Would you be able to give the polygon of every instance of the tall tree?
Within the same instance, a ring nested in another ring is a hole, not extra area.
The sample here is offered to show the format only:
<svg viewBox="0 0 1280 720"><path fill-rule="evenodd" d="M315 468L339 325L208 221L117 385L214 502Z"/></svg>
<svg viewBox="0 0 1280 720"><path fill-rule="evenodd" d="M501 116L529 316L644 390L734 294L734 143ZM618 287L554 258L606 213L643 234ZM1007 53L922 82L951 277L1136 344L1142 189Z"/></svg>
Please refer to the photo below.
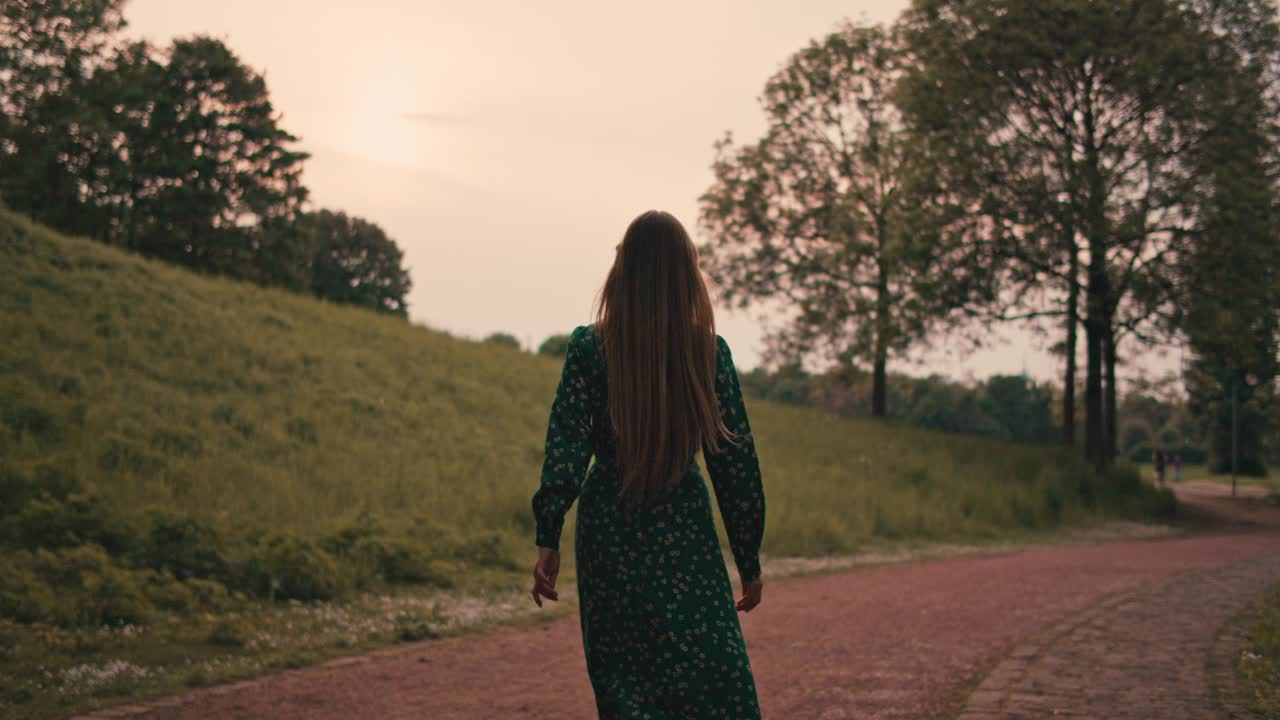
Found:
<svg viewBox="0 0 1280 720"><path fill-rule="evenodd" d="M125 25L121 12L124 0L8 0L0 3L0 198L8 206L64 231L87 232L99 224L86 198L87 188L83 179L109 152L110 123L108 115L88 87L92 76L109 58L113 36Z"/></svg>
<svg viewBox="0 0 1280 720"><path fill-rule="evenodd" d="M280 230L295 221L308 192L301 182L302 161L308 156L291 148L297 139L280 127L263 77L244 65L220 40L198 37L177 41L162 56L140 46L122 56L116 73L130 76L136 102L125 111L131 114L123 128L122 154L130 171L130 187L127 192L128 220L119 229L117 241L139 252L206 271L276 284L277 278L264 275L264 268L306 265L305 249ZM291 284L296 274L292 269L280 284ZM293 258L283 261L277 256L286 249Z"/></svg>
<svg viewBox="0 0 1280 720"><path fill-rule="evenodd" d="M1192 406L1201 418L1210 446L1210 459L1215 471L1229 471L1238 453L1241 472L1262 473L1268 418L1263 402L1275 380L1280 349L1280 205L1277 184L1280 171L1280 28L1275 13L1254 2L1208 2L1210 26L1223 41L1216 53L1218 65L1228 67L1203 110L1217 131L1202 144L1195 164L1203 180L1199 208L1205 220L1183 262L1180 327L1193 353L1185 378Z"/></svg>
<svg viewBox="0 0 1280 720"><path fill-rule="evenodd" d="M307 213L302 220L301 229L311 248L311 291L317 296L337 303L356 305L401 316L408 315L407 297L412 285L407 269L403 265L403 254L400 248L379 226L363 219L329 211Z"/></svg>
<svg viewBox="0 0 1280 720"><path fill-rule="evenodd" d="M1088 0L916 0L902 21L913 61L902 85L902 103L909 126L939 149L938 172L969 194L969 207L985 219L983 240L995 237L1011 273L1061 292L1069 350L1076 322L1071 315L1079 290L1086 348L1085 451L1099 468L1107 464L1116 451L1116 368L1123 339L1155 340L1175 301L1176 259L1187 249L1201 219L1195 208L1198 176L1190 160L1211 129L1203 120L1203 101L1223 73L1215 64L1215 42L1191 4L1174 0L1122 0L1100 4Z"/></svg>
<svg viewBox="0 0 1280 720"><path fill-rule="evenodd" d="M942 312L922 288L950 261L939 247L912 233L913 215L919 209L911 190L911 150L905 145L897 109L889 99L900 74L897 39L882 27L846 25L794 55L765 87L762 100L769 127L759 142L737 147L729 135L717 144L714 185L701 197L701 224L710 241L702 249L710 275L717 281L727 300L743 305L772 298L790 303L791 320L771 338L776 355L790 362L807 355L832 360L843 366L869 364L873 374L872 414L881 417L888 413L887 367L890 358L919 340ZM965 270L956 265L946 270L960 276Z"/></svg>

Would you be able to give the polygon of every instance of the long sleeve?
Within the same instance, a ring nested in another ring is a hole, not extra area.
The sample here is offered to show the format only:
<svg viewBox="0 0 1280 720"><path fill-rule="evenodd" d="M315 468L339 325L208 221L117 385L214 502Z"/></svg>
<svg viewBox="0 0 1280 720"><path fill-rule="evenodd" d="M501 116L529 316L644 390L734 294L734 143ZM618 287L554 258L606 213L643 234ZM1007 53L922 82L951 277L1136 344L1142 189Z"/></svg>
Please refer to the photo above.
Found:
<svg viewBox="0 0 1280 720"><path fill-rule="evenodd" d="M760 576L759 551L763 536L765 517L765 500L760 469L752 435L733 360L727 343L721 338L718 343L716 379L716 390L722 418L732 436L730 440L721 442L717 453L704 448L704 457L727 533L733 557L743 581L751 581Z"/></svg>
<svg viewBox="0 0 1280 720"><path fill-rule="evenodd" d="M588 327L582 326L574 330L570 337L562 374L551 409L545 445L545 455L539 488L533 496L532 504L536 525L536 544L541 547L558 549L565 516L579 494L592 453L592 419L588 371L592 347L587 337Z"/></svg>

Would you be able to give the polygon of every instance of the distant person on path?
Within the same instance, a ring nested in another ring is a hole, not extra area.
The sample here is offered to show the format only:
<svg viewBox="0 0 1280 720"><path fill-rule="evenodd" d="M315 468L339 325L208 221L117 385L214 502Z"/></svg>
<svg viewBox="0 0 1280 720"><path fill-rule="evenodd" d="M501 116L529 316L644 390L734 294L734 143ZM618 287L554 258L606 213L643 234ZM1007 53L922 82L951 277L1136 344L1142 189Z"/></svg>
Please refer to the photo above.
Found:
<svg viewBox="0 0 1280 720"><path fill-rule="evenodd" d="M1157 448L1154 453L1153 461L1158 483L1162 488L1165 484L1165 454L1162 448Z"/></svg>
<svg viewBox="0 0 1280 720"><path fill-rule="evenodd" d="M1172 459L1172 463L1174 474L1174 483L1181 483L1182 465L1180 455L1175 454Z"/></svg>
<svg viewBox="0 0 1280 720"><path fill-rule="evenodd" d="M760 717L756 690L707 492L694 455L701 448L743 587L736 609L746 613L760 604L762 591L759 551L764 528L765 500L753 439L729 346L715 332L713 311L691 239L676 217L652 210L637 217L627 229L601 293L595 324L574 329L550 416L540 487L532 499L538 550L532 594L535 603L558 599L555 583L560 566L559 541L566 512L581 493L575 533L580 619L589 677L601 719L683 718L747 720Z"/></svg>

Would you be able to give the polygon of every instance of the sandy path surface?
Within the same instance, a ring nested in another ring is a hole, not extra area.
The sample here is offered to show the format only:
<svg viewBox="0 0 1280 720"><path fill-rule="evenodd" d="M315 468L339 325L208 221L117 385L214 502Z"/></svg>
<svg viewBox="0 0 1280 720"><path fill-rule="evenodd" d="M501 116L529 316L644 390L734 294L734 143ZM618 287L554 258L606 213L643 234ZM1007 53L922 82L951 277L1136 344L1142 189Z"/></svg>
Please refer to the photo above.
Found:
<svg viewBox="0 0 1280 720"><path fill-rule="evenodd" d="M1213 534L1162 541L1124 542L1035 549L998 556L960 558L864 569L823 576L790 579L766 587L764 604L743 621L765 716L769 718L939 718L960 713L977 684L1018 646L1100 605L1155 591L1180 577L1206 575L1280 552L1280 513L1249 499L1232 500L1208 485L1190 485L1179 490L1192 525ZM153 720L253 719L428 718L433 720L521 718L542 720L595 717L576 616L537 625L505 629L482 635L428 642L225 687L200 690L127 713Z"/></svg>

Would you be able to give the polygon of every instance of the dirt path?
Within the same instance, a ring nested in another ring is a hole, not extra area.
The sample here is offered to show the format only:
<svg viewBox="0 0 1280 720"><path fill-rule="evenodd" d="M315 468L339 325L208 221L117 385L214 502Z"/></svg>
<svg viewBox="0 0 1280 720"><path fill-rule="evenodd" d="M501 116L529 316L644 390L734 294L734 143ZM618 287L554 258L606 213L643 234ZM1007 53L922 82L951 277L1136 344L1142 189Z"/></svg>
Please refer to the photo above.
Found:
<svg viewBox="0 0 1280 720"><path fill-rule="evenodd" d="M766 718L939 718L964 711L968 717L1041 717L1039 713L1022 715L1006 704L972 705L969 693L992 671L1004 684L985 688L1014 696L1028 676L1007 670L1011 653L1027 661L1058 646L1053 629L1079 627L1078 617L1106 617L1135 599L1179 595L1162 613L1146 613L1153 629L1168 621L1169 638L1196 624L1187 620L1223 597L1234 598L1234 585L1216 593L1197 593L1198 582L1214 582L1219 575L1250 576L1239 588L1280 580L1280 564L1266 560L1280 555L1280 512L1261 508L1257 501L1233 500L1211 486L1189 486L1181 491L1193 523L1220 534L1156 542L1128 542L1031 550L1001 556L951 559L788 580L766 588L765 603L743 621ZM227 687L196 691L147 709L121 709L121 715L161 720L292 718L325 719L429 718L435 720L594 718L576 616L537 626L501 630L487 635L430 642ZM1161 641L1154 631L1137 636L1165 667L1179 667L1188 649ZM1114 644L1094 648L1104 654L1118 652ZM1066 649L1061 662L1082 662ZM1073 687L1089 687L1086 676Z"/></svg>

